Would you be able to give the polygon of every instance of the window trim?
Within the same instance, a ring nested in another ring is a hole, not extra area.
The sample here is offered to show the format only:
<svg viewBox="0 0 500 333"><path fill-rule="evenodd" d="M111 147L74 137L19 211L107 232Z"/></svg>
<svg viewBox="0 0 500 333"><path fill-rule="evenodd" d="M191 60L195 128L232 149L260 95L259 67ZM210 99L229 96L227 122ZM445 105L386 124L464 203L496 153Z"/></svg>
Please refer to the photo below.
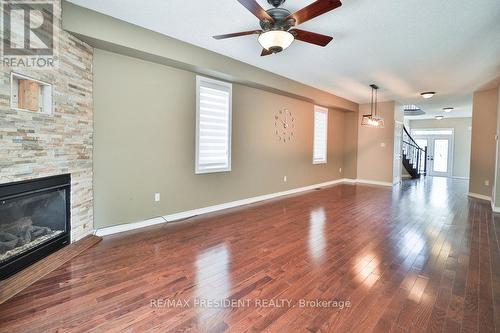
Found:
<svg viewBox="0 0 500 333"><path fill-rule="evenodd" d="M231 165L232 137L232 84L227 82L217 80L197 75L196 78L196 117L195 140L195 174L204 174L226 172L230 172L232 167ZM217 85L223 87L228 88L229 92L229 99L228 132L228 163L227 167L214 169L204 170L199 168L199 144L200 140L199 136L200 110L200 88L204 82L213 85Z"/></svg>
<svg viewBox="0 0 500 333"><path fill-rule="evenodd" d="M313 118L313 148L312 161L313 165L327 164L328 162L328 115L329 111L328 108L323 107L315 105L314 107ZM316 142L316 112L320 113L324 113L326 116L326 130L325 137L326 135L325 142L326 142L325 147L325 158L321 160L319 160L315 159L314 153Z"/></svg>

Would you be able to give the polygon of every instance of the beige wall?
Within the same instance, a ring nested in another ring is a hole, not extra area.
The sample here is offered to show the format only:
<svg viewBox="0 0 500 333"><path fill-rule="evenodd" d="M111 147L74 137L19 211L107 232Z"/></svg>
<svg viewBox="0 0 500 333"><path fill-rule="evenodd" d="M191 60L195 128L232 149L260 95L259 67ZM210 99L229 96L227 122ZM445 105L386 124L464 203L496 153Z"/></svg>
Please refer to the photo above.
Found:
<svg viewBox="0 0 500 333"><path fill-rule="evenodd" d="M344 143L343 176L344 178L355 179L357 178L357 156L358 134L358 112L344 112Z"/></svg>
<svg viewBox="0 0 500 333"><path fill-rule="evenodd" d="M328 165L312 165L313 125L313 104L295 99L236 84L233 85L232 172L226 173L194 175L195 139L195 74L185 71L95 49L94 60L95 149L94 154L95 217L96 227L111 226L208 206L328 181L345 177L338 171L342 166L346 175L355 175L353 164L355 157L352 144L345 144L344 140L351 140L354 134L345 132L345 124L352 128L357 123L352 112L333 110L329 111ZM296 140L286 144L279 142L274 133L275 128L274 119L275 112L285 107L292 111L296 120ZM154 192L161 192L161 203L153 202ZM343 163L345 153L348 162L345 168ZM288 179L287 183L282 182L285 175ZM344 152L344 146L351 148Z"/></svg>
<svg viewBox="0 0 500 333"><path fill-rule="evenodd" d="M496 152L496 164L495 173L494 192L493 203L494 201L495 210L500 213L500 147L498 138L500 134L500 84L497 89L497 129Z"/></svg>
<svg viewBox="0 0 500 333"><path fill-rule="evenodd" d="M469 186L469 192L487 196L491 196L495 173L496 145L495 137L497 129L498 88L490 89L490 90L475 92L473 98L472 136L471 145L470 177ZM485 181L489 181L489 185L485 185Z"/></svg>
<svg viewBox="0 0 500 333"><path fill-rule="evenodd" d="M452 177L469 178L471 143L471 130L472 118L445 118L445 119L438 121L434 119L418 120L411 120L410 125L412 129L445 128L454 128L453 164Z"/></svg>
<svg viewBox="0 0 500 333"><path fill-rule="evenodd" d="M357 173L357 179L383 182L392 184L393 180L394 139L395 103L393 102L383 102L378 105L379 114L385 119L385 128L375 128L361 127L362 114L370 114L370 104L361 104L358 118Z"/></svg>

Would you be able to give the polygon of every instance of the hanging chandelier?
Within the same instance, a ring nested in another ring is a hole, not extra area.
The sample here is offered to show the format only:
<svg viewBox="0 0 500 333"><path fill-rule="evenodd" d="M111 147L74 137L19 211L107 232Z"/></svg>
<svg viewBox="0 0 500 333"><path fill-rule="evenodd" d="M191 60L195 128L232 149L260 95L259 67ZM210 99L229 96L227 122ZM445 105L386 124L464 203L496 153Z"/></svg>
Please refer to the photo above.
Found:
<svg viewBox="0 0 500 333"><path fill-rule="evenodd" d="M374 84L370 85L371 89L371 93L370 114L368 115L363 115L362 119L361 126L375 128L384 128L385 124L384 119L378 115L378 91L379 87Z"/></svg>

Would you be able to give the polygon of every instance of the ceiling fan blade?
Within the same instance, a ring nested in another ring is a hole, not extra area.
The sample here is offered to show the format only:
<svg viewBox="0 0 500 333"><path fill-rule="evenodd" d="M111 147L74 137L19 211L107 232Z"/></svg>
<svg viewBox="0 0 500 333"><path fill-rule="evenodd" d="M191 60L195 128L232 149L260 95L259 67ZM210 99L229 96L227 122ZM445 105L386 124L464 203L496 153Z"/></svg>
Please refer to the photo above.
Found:
<svg viewBox="0 0 500 333"><path fill-rule="evenodd" d="M340 0L318 0L313 3L294 13L287 17L286 20L291 19L291 18L295 19L295 25L301 24L318 16L337 8L341 6L342 4Z"/></svg>
<svg viewBox="0 0 500 333"><path fill-rule="evenodd" d="M240 3L259 19L262 20L268 20L274 23L274 19L258 4L256 0L236 0Z"/></svg>
<svg viewBox="0 0 500 333"><path fill-rule="evenodd" d="M328 36L312 32L297 29L293 29L289 31L295 35L295 39L300 41L309 43L324 47L325 46L329 44L333 39L333 37Z"/></svg>
<svg viewBox="0 0 500 333"><path fill-rule="evenodd" d="M263 31L259 30L251 30L253 31L249 31L234 33L221 35L213 36L213 38L218 40L223 39L237 37L243 36L257 34L259 34Z"/></svg>
<svg viewBox="0 0 500 333"><path fill-rule="evenodd" d="M273 52L268 50L264 48L263 49L261 55L262 56L267 56L273 54Z"/></svg>

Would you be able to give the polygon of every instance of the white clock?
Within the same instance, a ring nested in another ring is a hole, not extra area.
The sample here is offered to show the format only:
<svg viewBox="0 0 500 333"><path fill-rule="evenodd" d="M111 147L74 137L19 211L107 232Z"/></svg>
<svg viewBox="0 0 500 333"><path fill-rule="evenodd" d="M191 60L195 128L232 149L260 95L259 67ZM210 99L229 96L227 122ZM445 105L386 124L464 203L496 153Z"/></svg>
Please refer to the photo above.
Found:
<svg viewBox="0 0 500 333"><path fill-rule="evenodd" d="M275 115L275 133L278 137L279 141L284 143L289 142L294 138L295 120L292 114L289 110L285 108L278 111Z"/></svg>

